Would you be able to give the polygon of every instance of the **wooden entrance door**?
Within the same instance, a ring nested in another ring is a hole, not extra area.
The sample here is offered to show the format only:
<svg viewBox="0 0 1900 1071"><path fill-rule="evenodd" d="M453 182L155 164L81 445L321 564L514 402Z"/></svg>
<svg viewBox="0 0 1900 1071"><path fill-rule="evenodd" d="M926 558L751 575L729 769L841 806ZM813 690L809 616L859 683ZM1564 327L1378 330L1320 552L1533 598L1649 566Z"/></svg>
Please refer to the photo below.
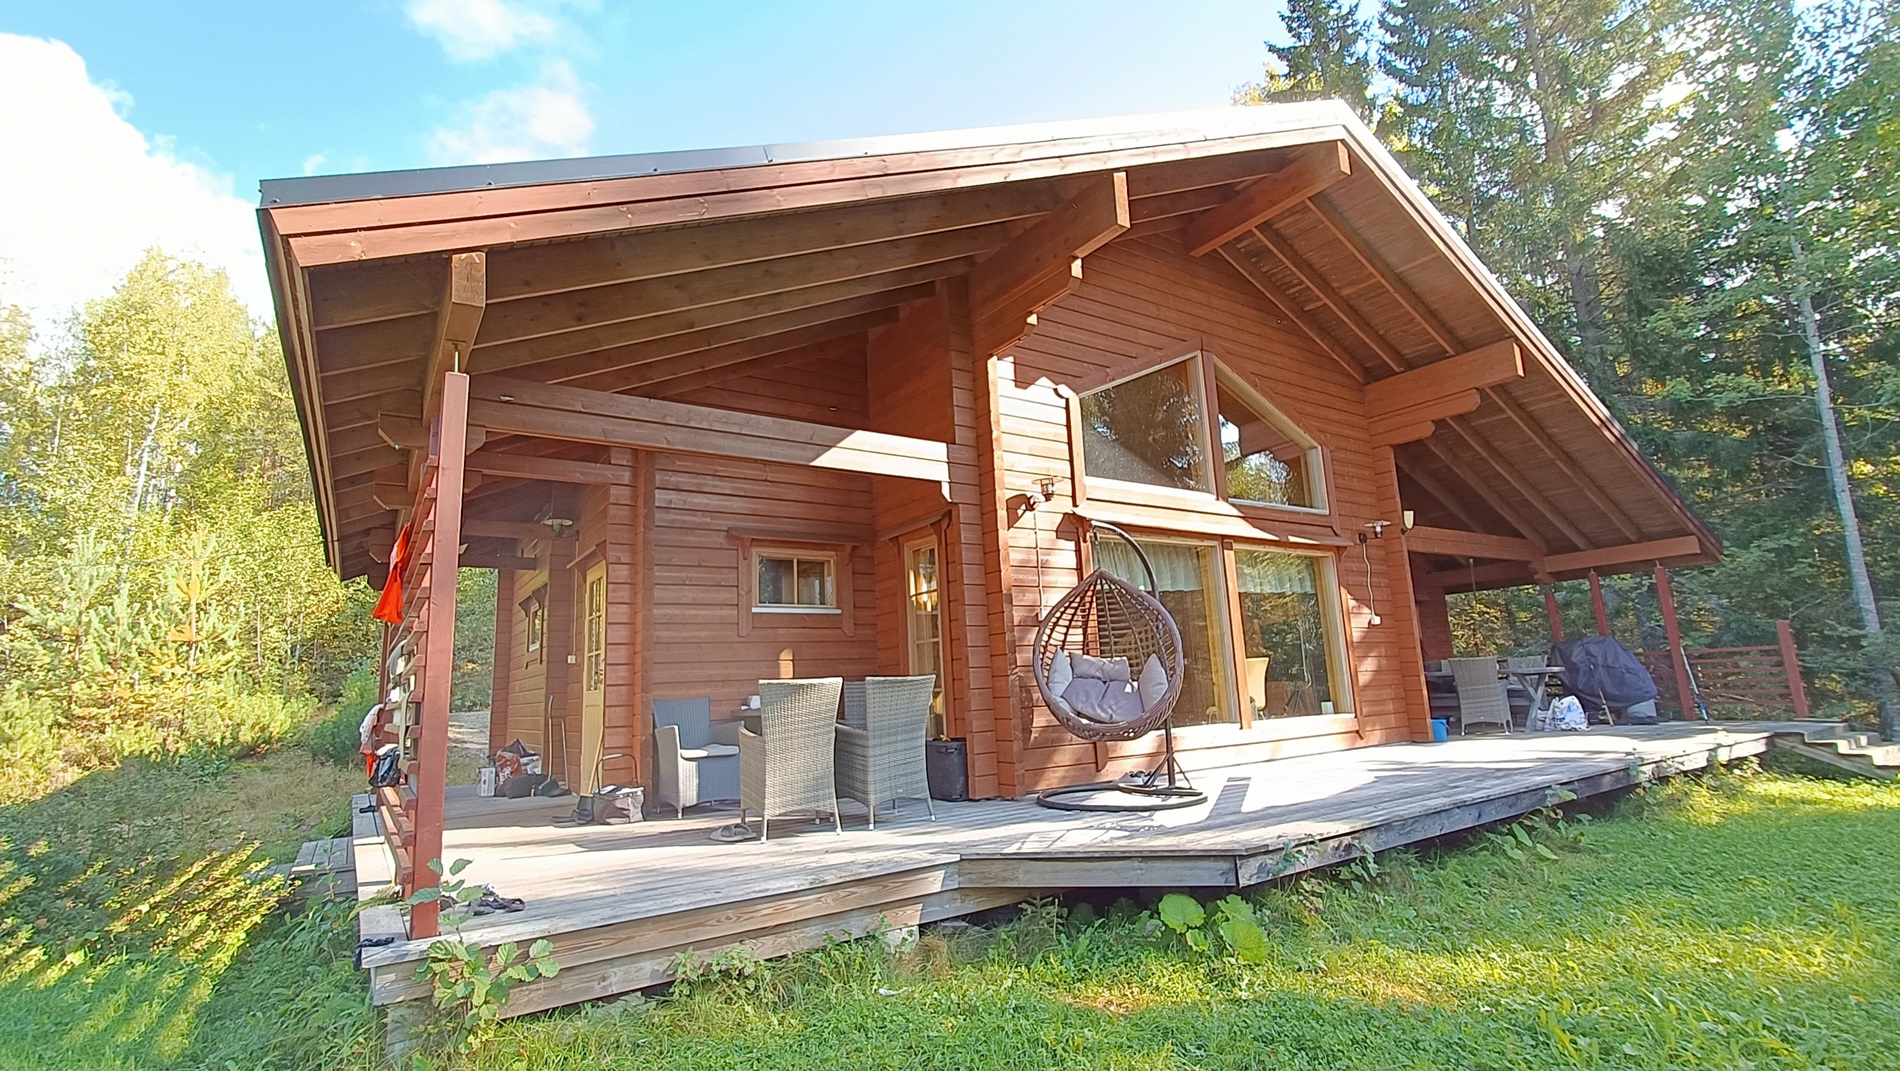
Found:
<svg viewBox="0 0 1900 1071"><path fill-rule="evenodd" d="M604 729L606 562L597 560L585 573L583 603L583 636L581 724L581 768L578 772L581 793L591 793L597 790Z"/></svg>
<svg viewBox="0 0 1900 1071"><path fill-rule="evenodd" d="M935 536L909 541L904 546L907 597L906 618L908 649L907 670L912 675L933 675L938 679L932 706L937 723L931 727L933 732L941 731L944 712L941 627L941 578L939 546Z"/></svg>

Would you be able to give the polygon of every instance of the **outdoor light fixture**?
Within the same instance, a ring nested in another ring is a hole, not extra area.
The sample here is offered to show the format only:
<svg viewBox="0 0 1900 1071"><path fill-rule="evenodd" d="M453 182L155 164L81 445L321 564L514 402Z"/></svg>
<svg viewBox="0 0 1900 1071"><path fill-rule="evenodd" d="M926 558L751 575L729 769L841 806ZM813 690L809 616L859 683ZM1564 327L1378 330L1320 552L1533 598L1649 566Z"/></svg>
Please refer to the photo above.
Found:
<svg viewBox="0 0 1900 1071"><path fill-rule="evenodd" d="M1367 582L1366 602L1370 613L1368 624L1374 626L1380 625L1383 621L1376 608L1373 586L1373 576L1369 553L1369 543L1372 538L1382 538L1385 530L1394 522L1382 519L1367 523L1364 527L1372 531L1370 539L1365 531L1357 533L1358 541L1361 547Z"/></svg>
<svg viewBox="0 0 1900 1071"><path fill-rule="evenodd" d="M573 527L577 522L572 519L560 517L550 517L539 522L549 527L554 538L561 538L567 529Z"/></svg>
<svg viewBox="0 0 1900 1071"><path fill-rule="evenodd" d="M1036 490L1025 495L1027 511L1032 511L1037 509L1053 500L1057 483L1057 478L1052 476L1045 476L1036 480Z"/></svg>

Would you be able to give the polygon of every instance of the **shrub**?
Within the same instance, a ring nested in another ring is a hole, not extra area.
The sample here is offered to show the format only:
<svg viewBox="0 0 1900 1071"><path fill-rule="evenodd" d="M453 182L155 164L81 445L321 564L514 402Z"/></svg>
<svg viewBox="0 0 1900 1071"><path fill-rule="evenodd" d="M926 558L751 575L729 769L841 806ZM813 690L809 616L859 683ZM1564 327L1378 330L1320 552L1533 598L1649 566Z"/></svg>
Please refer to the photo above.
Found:
<svg viewBox="0 0 1900 1071"><path fill-rule="evenodd" d="M378 678L375 667L370 662L363 662L353 669L345 680L337 708L327 717L308 724L301 741L316 759L338 765L354 765L359 761L360 727L363 715L376 701Z"/></svg>

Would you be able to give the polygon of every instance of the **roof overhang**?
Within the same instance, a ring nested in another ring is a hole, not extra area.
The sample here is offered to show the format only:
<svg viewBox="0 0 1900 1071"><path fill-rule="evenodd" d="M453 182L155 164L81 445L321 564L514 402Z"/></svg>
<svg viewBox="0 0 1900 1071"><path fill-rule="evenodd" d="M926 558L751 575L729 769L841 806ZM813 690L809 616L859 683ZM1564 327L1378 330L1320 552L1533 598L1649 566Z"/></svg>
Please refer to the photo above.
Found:
<svg viewBox="0 0 1900 1071"><path fill-rule="evenodd" d="M1387 423L1407 500L1427 503L1425 524L1523 540L1536 561L1425 553L1425 572L1488 568L1500 586L1561 574L1551 566L1601 559L1601 572L1638 567L1647 549L1670 548L1675 565L1714 560L1720 545L1639 453L1633 442L1374 137L1342 104L1320 102L846 141L266 181L260 216L279 327L305 436L330 563L346 576L368 572L389 521L382 506L406 456L388 433L389 418L421 417L425 371L438 356L453 287L452 254L485 253L487 307L464 368L572 386L665 397L734 369L850 347L943 279L963 273L1063 202L1086 175L1124 172L1134 231L1211 233L1210 245L1368 384L1426 373L1504 343L1514 344L1519 374L1447 394L1439 409L1399 408ZM1286 177L1324 145L1342 146L1344 172L1311 189ZM1267 197L1276 183L1302 194L1294 210L1255 222L1234 204ZM1236 231L1207 222L1221 212L1253 224Z"/></svg>

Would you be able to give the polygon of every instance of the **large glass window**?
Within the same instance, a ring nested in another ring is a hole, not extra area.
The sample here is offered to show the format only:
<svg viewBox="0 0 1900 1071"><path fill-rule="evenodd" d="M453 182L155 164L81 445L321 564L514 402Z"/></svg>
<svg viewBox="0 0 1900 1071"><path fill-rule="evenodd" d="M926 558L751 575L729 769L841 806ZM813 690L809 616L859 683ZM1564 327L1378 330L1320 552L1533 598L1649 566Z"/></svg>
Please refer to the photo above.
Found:
<svg viewBox="0 0 1900 1071"><path fill-rule="evenodd" d="M1281 420L1249 403L1239 389L1222 380L1217 385L1218 434L1229 499L1276 505L1286 505L1311 508L1319 506L1310 469L1311 444L1300 440Z"/></svg>
<svg viewBox="0 0 1900 1071"><path fill-rule="evenodd" d="M1155 570L1160 602L1174 618L1182 635L1185 680L1173 717L1176 726L1237 722L1237 716L1229 709L1225 649L1220 639L1223 631L1213 567L1214 549L1211 545L1142 541L1142 546ZM1097 544L1097 566L1146 590L1146 575L1133 550L1116 540L1104 539Z"/></svg>
<svg viewBox="0 0 1900 1071"><path fill-rule="evenodd" d="M1186 490L1213 491L1204 455L1206 436L1196 383L1196 362L1184 360L1081 396L1080 408L1084 466L1088 476Z"/></svg>
<svg viewBox="0 0 1900 1071"><path fill-rule="evenodd" d="M1328 561L1316 556L1240 548L1235 553L1245 671L1243 693L1256 719L1346 712L1334 684L1335 667L1343 664L1334 620L1337 612L1328 594L1334 590Z"/></svg>

